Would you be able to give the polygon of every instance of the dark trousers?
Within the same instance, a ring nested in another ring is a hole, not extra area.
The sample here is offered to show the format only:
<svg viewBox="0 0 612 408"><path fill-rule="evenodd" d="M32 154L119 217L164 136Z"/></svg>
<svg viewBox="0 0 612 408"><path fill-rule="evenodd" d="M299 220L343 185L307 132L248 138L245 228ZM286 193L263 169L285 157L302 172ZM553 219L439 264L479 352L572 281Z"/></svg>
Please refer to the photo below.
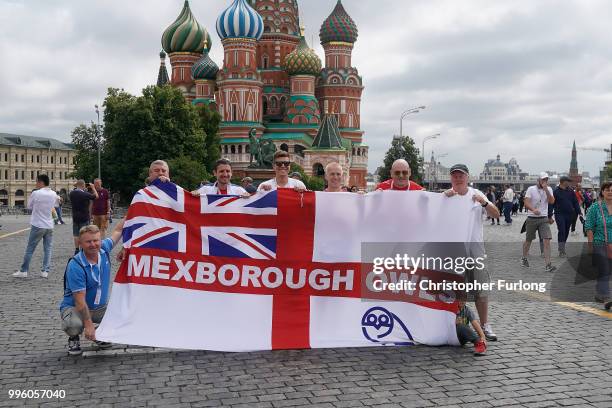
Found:
<svg viewBox="0 0 612 408"><path fill-rule="evenodd" d="M570 220L571 222L571 232L575 232L576 224L578 217L578 216L579 215L576 214L572 215L572 216Z"/></svg>
<svg viewBox="0 0 612 408"><path fill-rule="evenodd" d="M513 203L511 202L504 202L503 205L503 212L506 224L507 223L512 223L511 213L512 211Z"/></svg>
<svg viewBox="0 0 612 408"><path fill-rule="evenodd" d="M559 251L564 252L565 250L565 244L569 235L571 225L573 216L564 214L555 214L555 220L557 224L558 231L558 235Z"/></svg>
<svg viewBox="0 0 612 408"><path fill-rule="evenodd" d="M473 329L473 328L467 325L461 324L456 325L457 334L460 344L463 345L469 342L474 343L480 339L478 335Z"/></svg>

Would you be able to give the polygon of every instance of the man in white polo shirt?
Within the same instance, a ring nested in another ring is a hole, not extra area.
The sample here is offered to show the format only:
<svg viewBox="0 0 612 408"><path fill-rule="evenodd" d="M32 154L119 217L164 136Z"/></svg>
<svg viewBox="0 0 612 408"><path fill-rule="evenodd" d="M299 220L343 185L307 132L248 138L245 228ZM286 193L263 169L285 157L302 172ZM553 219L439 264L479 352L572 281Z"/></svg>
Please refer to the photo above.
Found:
<svg viewBox="0 0 612 408"><path fill-rule="evenodd" d="M545 172L542 172L535 186L531 186L527 189L524 201L525 206L528 211L528 217L526 221L526 239L523 246L523 254L521 264L524 267L529 267L528 256L531 243L535 238L537 230L544 245L544 254L546 265L545 270L548 272L554 272L557 268L551 265L551 251L550 246L552 235L548 218L548 208L549 204L554 204L555 201L552 188L548 186L549 175Z"/></svg>
<svg viewBox="0 0 612 408"><path fill-rule="evenodd" d="M14 277L23 278L27 277L32 256L37 246L41 239L43 240L44 253L41 271L41 277L47 278L50 270L50 265L52 250L52 243L54 222L52 216L52 209L57 206L59 197L54 191L49 188L49 176L42 174L37 177L36 185L37 189L32 193L28 202L28 208L32 211L30 223L31 227L27 246L22 265L20 269L12 275Z"/></svg>
<svg viewBox="0 0 612 408"><path fill-rule="evenodd" d="M306 187L302 181L293 178L289 178L289 172L291 163L289 153L279 149L274 155L274 162L275 178L271 179L259 185L259 190L264 191L269 191L276 190L280 188L291 188L299 192L303 192L306 191Z"/></svg>
<svg viewBox="0 0 612 408"><path fill-rule="evenodd" d="M217 181L213 184L203 186L191 193L195 196L204 195L237 195L246 197L250 196L245 189L240 186L235 185L231 183L232 171L231 162L226 159L220 159L215 163L215 167L213 173Z"/></svg>

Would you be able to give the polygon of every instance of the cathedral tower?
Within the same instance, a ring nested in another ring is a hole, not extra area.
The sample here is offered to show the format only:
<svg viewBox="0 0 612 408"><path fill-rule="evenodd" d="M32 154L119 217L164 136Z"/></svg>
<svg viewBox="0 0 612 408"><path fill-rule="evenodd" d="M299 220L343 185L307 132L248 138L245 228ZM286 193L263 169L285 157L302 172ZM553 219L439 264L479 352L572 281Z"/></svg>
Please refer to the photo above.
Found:
<svg viewBox="0 0 612 408"><path fill-rule="evenodd" d="M332 12L322 25L320 31L320 40L325 52L325 67L318 82L317 93L322 114L332 114L336 116L342 136L357 141L361 141L362 135L360 129L360 104L363 87L361 78L356 68L352 67L352 50L358 36L357 26L345 10L340 0L337 3Z"/></svg>
<svg viewBox="0 0 612 408"><path fill-rule="evenodd" d="M217 32L222 41L224 49L224 60L223 67L217 75L217 99L219 111L222 117L221 138L247 138L250 128L257 128L260 134L263 130L262 121L262 102L263 84L257 68L256 49L257 42L263 34L264 26L261 16L244 0L234 0L230 6L222 12L217 21Z"/></svg>
<svg viewBox="0 0 612 408"><path fill-rule="evenodd" d="M281 68L287 56L296 49L300 40L299 8L297 0L251 0L251 4L262 17L264 25L264 32L257 44L257 64L262 76L262 80L264 84L264 115L264 121L281 121L284 115L289 96L290 86L288 74Z"/></svg>
<svg viewBox="0 0 612 408"><path fill-rule="evenodd" d="M170 83L174 86L182 90L186 98L190 101L195 98L195 84L191 75L191 69L195 62L202 56L202 52L206 50L208 52L212 44L210 36L206 30L199 24L193 15L189 6L189 2L186 0L183 9L177 18L164 32L161 40L163 49L169 56L172 69ZM207 43L207 48L203 45Z"/></svg>

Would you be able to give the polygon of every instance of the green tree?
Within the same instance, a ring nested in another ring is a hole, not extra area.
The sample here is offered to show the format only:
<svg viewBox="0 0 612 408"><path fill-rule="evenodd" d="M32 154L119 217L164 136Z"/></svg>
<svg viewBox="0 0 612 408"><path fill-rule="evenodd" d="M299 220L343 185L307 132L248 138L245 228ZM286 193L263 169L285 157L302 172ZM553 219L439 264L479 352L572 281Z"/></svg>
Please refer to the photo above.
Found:
<svg viewBox="0 0 612 408"><path fill-rule="evenodd" d="M308 190L315 191L320 191L324 190L325 186L325 181L323 178L314 176L307 176L305 173L303 168L297 164L293 163L292 162L289 173L296 172L300 173L302 180L306 186Z"/></svg>
<svg viewBox="0 0 612 408"><path fill-rule="evenodd" d="M175 183L186 189L193 190L197 188L203 180L210 180L210 175L203 164L186 156L183 156L173 159L168 162L171 169L171 180Z"/></svg>
<svg viewBox="0 0 612 408"><path fill-rule="evenodd" d="M205 141L206 157L204 162L206 169L209 173L212 173L215 162L221 157L221 149L219 131L219 126L221 122L221 115L216 111L212 109L207 105L197 105L196 109L199 119L200 126L205 134Z"/></svg>
<svg viewBox="0 0 612 408"><path fill-rule="evenodd" d="M98 126L92 122L90 126L81 124L74 129L71 134L72 142L74 144L76 152L75 161L75 171L71 174L74 178L86 180L90 182L97 176L98 150ZM100 137L103 135L100 130Z"/></svg>
<svg viewBox="0 0 612 408"><path fill-rule="evenodd" d="M390 148L386 153L384 160L384 165L378 168L378 174L381 182L391 178L390 170L394 161L398 159L405 159L409 164L412 175L411 179L420 184L422 180L421 169L422 161L419 155L419 151L416 147L413 139L407 136L402 137L394 138Z"/></svg>
<svg viewBox="0 0 612 408"><path fill-rule="evenodd" d="M170 86L151 86L144 89L142 96L137 97L118 89L109 89L104 103L105 111L104 120L105 124L104 131L106 142L103 157L103 171L110 187L128 199L142 186L141 170L157 159L169 161L180 158L179 164L187 164L187 159L204 165L206 157L205 135L201 125L202 121L198 115L196 108L186 102L181 91ZM171 177L175 172L171 166Z"/></svg>

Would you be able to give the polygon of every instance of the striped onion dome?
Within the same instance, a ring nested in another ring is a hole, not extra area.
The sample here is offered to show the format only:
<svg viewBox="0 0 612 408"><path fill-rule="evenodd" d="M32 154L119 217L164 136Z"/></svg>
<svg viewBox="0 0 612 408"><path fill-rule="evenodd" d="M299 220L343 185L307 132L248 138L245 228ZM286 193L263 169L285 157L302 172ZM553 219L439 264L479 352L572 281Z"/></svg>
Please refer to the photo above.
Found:
<svg viewBox="0 0 612 408"><path fill-rule="evenodd" d="M320 30L320 39L322 44L333 42L340 42L355 43L358 36L358 30L354 21L345 10L340 0L338 1L334 9L330 15L323 23Z"/></svg>
<svg viewBox="0 0 612 408"><path fill-rule="evenodd" d="M168 54L176 52L185 52L200 53L205 50L204 45L207 44L206 51L210 50L212 44L210 35L205 28L200 25L193 15L190 9L188 0L186 0L183 9L177 18L163 33L161 42L163 48Z"/></svg>
<svg viewBox="0 0 612 408"><path fill-rule="evenodd" d="M192 66L191 71L193 79L196 80L202 79L203 80L215 80L218 72L219 68L215 62L209 56L208 52L204 52L203 56Z"/></svg>
<svg viewBox="0 0 612 408"><path fill-rule="evenodd" d="M246 0L234 0L232 4L225 10L221 14L218 18L216 27L219 37L223 40L229 38L251 38L257 40L261 38L264 28L263 18L248 4Z"/></svg>
<svg viewBox="0 0 612 408"><path fill-rule="evenodd" d="M320 59L314 51L309 47L303 35L302 34L298 47L294 51L287 55L285 59L284 68L289 75L312 75L317 76L321 73L322 64Z"/></svg>

